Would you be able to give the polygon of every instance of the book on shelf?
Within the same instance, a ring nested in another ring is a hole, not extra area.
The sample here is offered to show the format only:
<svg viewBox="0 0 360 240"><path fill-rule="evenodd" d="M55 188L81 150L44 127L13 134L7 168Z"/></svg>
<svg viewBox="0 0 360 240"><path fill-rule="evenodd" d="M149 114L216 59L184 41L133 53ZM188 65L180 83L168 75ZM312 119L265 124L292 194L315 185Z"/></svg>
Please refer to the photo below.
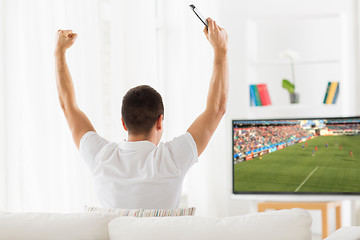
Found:
<svg viewBox="0 0 360 240"><path fill-rule="evenodd" d="M255 93L253 85L249 85L250 93L250 106L256 106Z"/></svg>
<svg viewBox="0 0 360 240"><path fill-rule="evenodd" d="M328 84L325 95L323 103L326 104L335 104L337 100L339 93L339 82L328 82Z"/></svg>
<svg viewBox="0 0 360 240"><path fill-rule="evenodd" d="M262 106L271 105L271 102L267 87L267 85L265 84L258 84L256 85L251 85L249 86L250 94L250 106Z"/></svg>
<svg viewBox="0 0 360 240"><path fill-rule="evenodd" d="M255 94L255 98L256 106L262 106L260 95L258 90L257 85L253 85Z"/></svg>
<svg viewBox="0 0 360 240"><path fill-rule="evenodd" d="M335 104L339 93L339 84L338 82L337 86L334 97L332 104Z"/></svg>
<svg viewBox="0 0 360 240"><path fill-rule="evenodd" d="M326 104L327 96L328 98L328 93L330 88L331 82L328 82L328 84L325 95L323 103Z"/></svg>
<svg viewBox="0 0 360 240"><path fill-rule="evenodd" d="M266 106L267 105L271 105L271 102L268 91L267 86L266 84L258 84L257 86L259 93L262 105Z"/></svg>

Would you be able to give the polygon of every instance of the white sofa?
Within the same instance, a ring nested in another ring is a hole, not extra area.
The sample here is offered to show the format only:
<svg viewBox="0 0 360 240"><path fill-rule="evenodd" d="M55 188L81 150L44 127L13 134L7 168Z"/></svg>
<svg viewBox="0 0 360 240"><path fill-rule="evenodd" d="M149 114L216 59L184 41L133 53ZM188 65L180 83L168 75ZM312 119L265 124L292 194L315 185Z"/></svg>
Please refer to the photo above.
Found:
<svg viewBox="0 0 360 240"><path fill-rule="evenodd" d="M273 211L242 216L222 218L202 217L164 217L160 218L152 217L145 218L125 217L119 217L113 215L98 213L80 213L62 214L40 213L12 213L0 212L0 240L40 240L44 239L49 240L122 240L136 240L153 239L160 240L164 239L169 240L203 240L238 240L242 239L247 240L256 240L260 239L273 240L311 240L311 218L307 211L300 209Z"/></svg>
<svg viewBox="0 0 360 240"><path fill-rule="evenodd" d="M360 227L358 226L350 226L346 227L343 227L339 229L324 240L359 240L360 238Z"/></svg>

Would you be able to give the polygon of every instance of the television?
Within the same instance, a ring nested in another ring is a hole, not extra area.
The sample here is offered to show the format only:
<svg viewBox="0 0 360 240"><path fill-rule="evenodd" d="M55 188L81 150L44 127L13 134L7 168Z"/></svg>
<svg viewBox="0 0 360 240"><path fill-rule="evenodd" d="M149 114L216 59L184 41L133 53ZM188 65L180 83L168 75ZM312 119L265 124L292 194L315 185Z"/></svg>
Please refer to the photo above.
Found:
<svg viewBox="0 0 360 240"><path fill-rule="evenodd" d="M340 117L336 118L276 119L232 120L233 149L232 159L233 171L233 194L284 194L307 195L360 195L360 117Z"/></svg>

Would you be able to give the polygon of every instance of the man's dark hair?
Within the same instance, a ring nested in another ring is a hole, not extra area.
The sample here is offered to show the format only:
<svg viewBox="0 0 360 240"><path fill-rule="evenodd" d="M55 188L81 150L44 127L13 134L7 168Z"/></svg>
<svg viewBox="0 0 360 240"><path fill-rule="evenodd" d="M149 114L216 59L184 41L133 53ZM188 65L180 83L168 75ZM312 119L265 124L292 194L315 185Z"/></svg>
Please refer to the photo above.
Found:
<svg viewBox="0 0 360 240"><path fill-rule="evenodd" d="M164 108L162 98L160 94L156 90L151 87L147 85L141 85L131 89L127 92L123 98L121 112L124 123L130 134L137 135L143 134L145 135L149 134L151 130L160 116L164 114Z"/></svg>

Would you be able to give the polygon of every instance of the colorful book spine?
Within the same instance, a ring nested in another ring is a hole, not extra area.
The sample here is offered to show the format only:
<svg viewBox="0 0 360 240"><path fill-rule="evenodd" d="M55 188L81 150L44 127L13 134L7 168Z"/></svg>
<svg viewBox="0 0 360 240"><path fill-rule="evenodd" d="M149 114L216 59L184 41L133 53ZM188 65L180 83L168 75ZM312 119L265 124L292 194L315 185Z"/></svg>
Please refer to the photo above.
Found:
<svg viewBox="0 0 360 240"><path fill-rule="evenodd" d="M332 104L336 104L337 99L339 92L339 84L338 82L336 90Z"/></svg>
<svg viewBox="0 0 360 240"><path fill-rule="evenodd" d="M331 82L328 82L328 84L325 95L323 103L326 104L327 96L328 98L328 93L330 88Z"/></svg>
<svg viewBox="0 0 360 240"><path fill-rule="evenodd" d="M270 97L267 87L266 83L265 85L264 83L265 93L267 105L271 105L271 101Z"/></svg>
<svg viewBox="0 0 360 240"><path fill-rule="evenodd" d="M336 93L338 96L338 90L339 92L338 88L339 84L338 82L331 82L330 87L328 87L328 90L325 95L326 96L325 103L328 104L333 104L334 100L334 98L336 103L336 101L337 95L336 98L335 97Z"/></svg>
<svg viewBox="0 0 360 240"><path fill-rule="evenodd" d="M253 85L254 87L255 94L255 98L256 106L262 106L260 95L258 90L257 85Z"/></svg>
<svg viewBox="0 0 360 240"><path fill-rule="evenodd" d="M249 86L250 92L250 106L256 106L255 97L254 87L253 86L255 85L251 85Z"/></svg>
<svg viewBox="0 0 360 240"><path fill-rule="evenodd" d="M266 84L261 84L257 85L259 91L260 99L261 97L261 102L263 106L270 105L271 105L271 103L269 95Z"/></svg>
<svg viewBox="0 0 360 240"><path fill-rule="evenodd" d="M256 85L251 85L249 86L250 94L250 106L262 106L271 105L271 103L268 91L266 84L260 84Z"/></svg>
<svg viewBox="0 0 360 240"><path fill-rule="evenodd" d="M266 105L265 96L263 85L264 84L259 84L258 86L257 84L257 88L259 93L260 100L262 105L264 106Z"/></svg>

